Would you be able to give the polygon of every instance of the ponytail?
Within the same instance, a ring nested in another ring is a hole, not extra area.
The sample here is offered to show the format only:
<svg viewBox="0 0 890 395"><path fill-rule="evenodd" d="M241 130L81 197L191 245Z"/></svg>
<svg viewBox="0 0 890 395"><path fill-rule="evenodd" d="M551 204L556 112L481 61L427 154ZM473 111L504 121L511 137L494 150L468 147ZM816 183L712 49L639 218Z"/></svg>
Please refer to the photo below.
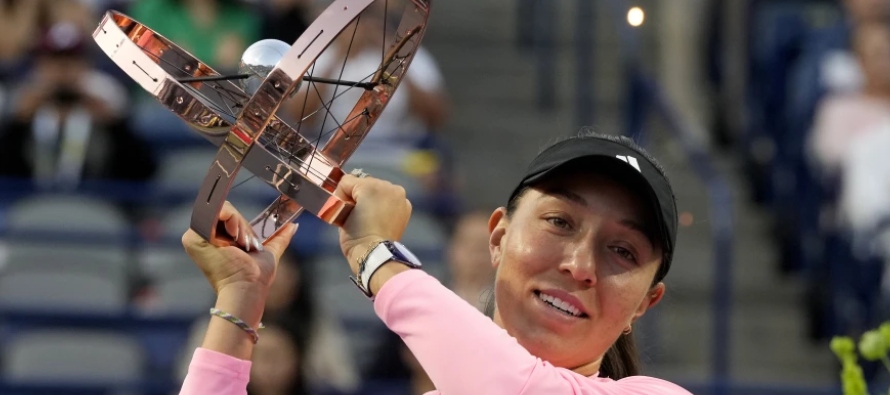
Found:
<svg viewBox="0 0 890 395"><path fill-rule="evenodd" d="M632 332L627 334L622 334L612 346L608 350L602 359L599 371L599 377L608 377L614 380L618 380L623 378L640 374L640 363Z"/></svg>
<svg viewBox="0 0 890 395"><path fill-rule="evenodd" d="M606 377L616 380L640 374L641 366L632 332L627 334L622 334L612 346L608 349L601 362L599 373L599 377ZM485 315L492 319L494 318L495 303L494 292L492 289L489 293L484 310Z"/></svg>

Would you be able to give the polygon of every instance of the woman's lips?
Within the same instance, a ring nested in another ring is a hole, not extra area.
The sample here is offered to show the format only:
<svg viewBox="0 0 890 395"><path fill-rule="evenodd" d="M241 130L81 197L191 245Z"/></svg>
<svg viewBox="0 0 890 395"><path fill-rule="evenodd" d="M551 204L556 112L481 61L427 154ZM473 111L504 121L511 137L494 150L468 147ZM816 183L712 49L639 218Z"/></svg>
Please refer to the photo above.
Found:
<svg viewBox="0 0 890 395"><path fill-rule="evenodd" d="M568 313L576 317L583 318L588 317L587 312L580 300L576 297L564 291L556 289L547 289L543 290L535 291L536 296L546 303L558 309Z"/></svg>

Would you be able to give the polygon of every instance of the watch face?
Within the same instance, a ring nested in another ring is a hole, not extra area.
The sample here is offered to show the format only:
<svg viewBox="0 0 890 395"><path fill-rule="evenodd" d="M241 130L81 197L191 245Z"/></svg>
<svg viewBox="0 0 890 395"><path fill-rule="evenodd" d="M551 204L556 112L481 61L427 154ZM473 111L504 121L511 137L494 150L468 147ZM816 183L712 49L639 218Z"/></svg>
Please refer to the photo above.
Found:
<svg viewBox="0 0 890 395"><path fill-rule="evenodd" d="M402 244L398 242L393 242L392 244L394 248L392 249L394 254L399 255L398 258L402 259L418 266L422 265L421 264L420 260L406 247Z"/></svg>

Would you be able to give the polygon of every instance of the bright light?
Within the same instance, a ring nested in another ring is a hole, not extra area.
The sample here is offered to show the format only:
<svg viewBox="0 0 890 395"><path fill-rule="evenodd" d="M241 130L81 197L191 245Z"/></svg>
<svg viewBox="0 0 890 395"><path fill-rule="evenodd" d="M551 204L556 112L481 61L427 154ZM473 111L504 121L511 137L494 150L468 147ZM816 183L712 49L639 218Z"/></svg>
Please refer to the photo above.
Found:
<svg viewBox="0 0 890 395"><path fill-rule="evenodd" d="M628 11L627 16L627 20L630 25L636 27L640 26L644 22L645 16L644 11L639 7L633 7Z"/></svg>

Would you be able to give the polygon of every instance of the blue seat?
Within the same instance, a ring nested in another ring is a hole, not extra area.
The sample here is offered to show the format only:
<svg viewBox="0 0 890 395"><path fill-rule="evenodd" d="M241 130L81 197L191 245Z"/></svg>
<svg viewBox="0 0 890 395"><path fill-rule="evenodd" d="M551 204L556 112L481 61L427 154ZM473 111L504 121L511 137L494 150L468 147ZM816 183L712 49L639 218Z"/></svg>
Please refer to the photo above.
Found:
<svg viewBox="0 0 890 395"><path fill-rule="evenodd" d="M86 385L114 385L137 381L143 378L144 351L135 339L124 334L103 330L42 329L22 332L6 341L3 348L2 378L9 383L43 383L61 381Z"/></svg>
<svg viewBox="0 0 890 395"><path fill-rule="evenodd" d="M40 311L0 310L0 349L8 349L13 339L32 333L79 333L92 334L99 333L112 339L125 338L131 348L138 347L140 362L138 377L111 383L106 380L92 383L81 380L60 380L58 384L70 390L78 390L70 393L89 393L94 390L106 389L110 387L129 386L137 389L152 387L167 389L176 382L173 372L180 351L187 341L189 326L194 319L194 315L165 315L145 316L131 310L121 313L98 313L62 311ZM32 380L23 381L0 377L0 389L5 385L13 385L24 394L48 393L44 381L36 382Z"/></svg>

